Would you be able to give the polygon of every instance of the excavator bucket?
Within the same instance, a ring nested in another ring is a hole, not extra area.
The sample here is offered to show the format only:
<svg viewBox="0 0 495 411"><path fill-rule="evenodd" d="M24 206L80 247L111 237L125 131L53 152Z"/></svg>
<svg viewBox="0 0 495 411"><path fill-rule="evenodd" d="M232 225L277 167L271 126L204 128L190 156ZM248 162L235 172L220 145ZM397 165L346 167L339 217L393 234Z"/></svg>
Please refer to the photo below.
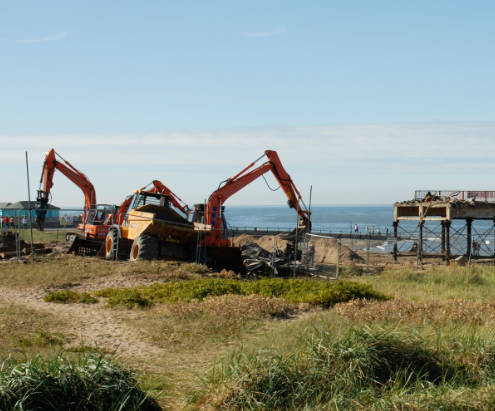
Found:
<svg viewBox="0 0 495 411"><path fill-rule="evenodd" d="M97 240L88 240L76 237L73 242L71 246L67 252L67 254L72 254L80 256L96 257L99 253L101 248L104 247L104 242Z"/></svg>

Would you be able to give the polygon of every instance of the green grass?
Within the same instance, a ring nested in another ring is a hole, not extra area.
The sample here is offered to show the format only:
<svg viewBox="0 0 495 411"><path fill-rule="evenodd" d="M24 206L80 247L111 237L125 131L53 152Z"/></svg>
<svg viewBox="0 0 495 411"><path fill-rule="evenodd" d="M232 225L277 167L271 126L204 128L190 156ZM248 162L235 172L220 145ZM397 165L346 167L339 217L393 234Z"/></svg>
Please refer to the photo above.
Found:
<svg viewBox="0 0 495 411"><path fill-rule="evenodd" d="M24 336L18 340L18 345L21 347L44 347L61 346L67 341L61 333L52 334L48 332L40 331L42 332L37 332L35 336Z"/></svg>
<svg viewBox="0 0 495 411"><path fill-rule="evenodd" d="M221 363L215 366L203 381L205 386L190 396L190 402L198 407L210 403L215 409L290 410L327 409L400 410L468 409L491 410L495 404L495 335L462 338L462 335L435 333L431 335L422 335L409 329L353 327L343 334L327 329L312 333L300 339L299 344L294 350L259 349L251 353L246 353L241 349L236 350Z"/></svg>
<svg viewBox="0 0 495 411"><path fill-rule="evenodd" d="M74 359L60 355L50 359L45 359L39 356L24 362L19 362L11 358L4 363L0 371L0 409L7 411L22 410L85 410L89 411L134 410L148 410L152 411L161 409L153 399L149 398L139 385L132 372L102 355L89 354L80 356Z"/></svg>
<svg viewBox="0 0 495 411"><path fill-rule="evenodd" d="M95 295L108 298L108 305L113 306L120 305L145 307L159 303L167 303L190 302L194 300L201 301L208 297L232 294L237 295L259 295L270 298L281 298L293 303L305 303L328 307L341 302L346 302L355 298L385 300L390 298L384 294L376 291L369 285L346 281L331 282L302 279L263 279L251 282L222 279L206 279L202 280L182 281L174 281L164 284L154 284L148 287L140 287L128 289L109 288L97 291Z"/></svg>
<svg viewBox="0 0 495 411"><path fill-rule="evenodd" d="M58 291L50 292L44 297L44 301L46 302L61 303L66 304L70 303L74 303L93 304L98 302L98 300L86 292L82 292L80 293L68 290L60 290Z"/></svg>

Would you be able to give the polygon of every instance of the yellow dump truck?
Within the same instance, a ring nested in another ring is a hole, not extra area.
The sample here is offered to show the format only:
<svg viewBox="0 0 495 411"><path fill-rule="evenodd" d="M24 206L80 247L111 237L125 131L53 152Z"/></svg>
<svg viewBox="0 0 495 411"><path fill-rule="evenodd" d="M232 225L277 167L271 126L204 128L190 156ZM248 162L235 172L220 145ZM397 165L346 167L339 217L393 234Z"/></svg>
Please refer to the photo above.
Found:
<svg viewBox="0 0 495 411"><path fill-rule="evenodd" d="M170 195L153 193L138 190L134 192L134 197L122 223L111 226L104 244L105 257L113 260L117 254L120 259L140 260L167 259L195 261L198 243L211 233L211 226L199 223L190 222L171 207Z"/></svg>

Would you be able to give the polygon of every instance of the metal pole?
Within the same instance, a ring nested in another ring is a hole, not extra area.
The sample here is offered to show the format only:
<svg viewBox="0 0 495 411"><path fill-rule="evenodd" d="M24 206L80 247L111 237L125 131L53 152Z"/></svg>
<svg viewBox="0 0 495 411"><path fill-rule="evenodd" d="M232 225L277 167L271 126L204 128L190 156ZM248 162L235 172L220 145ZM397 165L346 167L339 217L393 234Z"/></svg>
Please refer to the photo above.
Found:
<svg viewBox="0 0 495 411"><path fill-rule="evenodd" d="M446 234L446 238L445 253L447 262L447 264L450 258L450 229L451 223L450 221L446 221L445 224Z"/></svg>
<svg viewBox="0 0 495 411"><path fill-rule="evenodd" d="M418 254L418 259L421 265L421 269L422 268L422 264L423 242L423 228L424 222L421 221L419 224L419 235Z"/></svg>
<svg viewBox="0 0 495 411"><path fill-rule="evenodd" d="M445 225L445 221L442 221L441 224L442 228L441 235L441 245L442 261L445 261L445 245L446 247L445 240L446 240L445 235L446 228Z"/></svg>
<svg viewBox="0 0 495 411"><path fill-rule="evenodd" d="M471 260L472 242L472 220L473 219L470 218L466 219L467 229L467 249L466 253L469 261Z"/></svg>
<svg viewBox="0 0 495 411"><path fill-rule="evenodd" d="M207 206L206 199L204 201L204 250L205 248L204 257L204 265L207 266L207 251L206 242L207 244L206 237L206 204ZM215 231L214 233L215 227L212 227L213 233L210 233L215 236Z"/></svg>
<svg viewBox="0 0 495 411"><path fill-rule="evenodd" d="M31 258L33 262L34 260L34 248L33 233L31 219L32 219L31 212L30 188L29 170L28 159L28 153L26 150L26 163L27 175L28 195L28 208L30 225L30 229L31 247Z"/></svg>
<svg viewBox="0 0 495 411"><path fill-rule="evenodd" d="M296 218L295 240L294 245L294 279L296 276L296 260L298 248L297 243L298 232L299 214L299 202L297 198L296 197L297 202L296 211L297 220Z"/></svg>
<svg viewBox="0 0 495 411"><path fill-rule="evenodd" d="M307 231L311 232L311 213L312 195L312 184L310 187L309 210L308 223L308 228L309 230Z"/></svg>
<svg viewBox="0 0 495 411"><path fill-rule="evenodd" d="M395 262L397 262L397 258L398 250L397 243L398 225L399 224L398 221L394 221L393 223L394 233L394 242L393 253Z"/></svg>
<svg viewBox="0 0 495 411"><path fill-rule="evenodd" d="M366 273L369 274L369 266L370 248L370 235L369 233L367 239L366 256Z"/></svg>

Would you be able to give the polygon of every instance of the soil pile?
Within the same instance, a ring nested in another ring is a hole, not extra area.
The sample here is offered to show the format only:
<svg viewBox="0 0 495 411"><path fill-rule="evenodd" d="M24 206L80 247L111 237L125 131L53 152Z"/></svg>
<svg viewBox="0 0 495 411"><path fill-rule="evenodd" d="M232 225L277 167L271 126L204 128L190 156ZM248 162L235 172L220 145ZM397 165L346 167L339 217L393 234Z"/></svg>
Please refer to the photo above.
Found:
<svg viewBox="0 0 495 411"><path fill-rule="evenodd" d="M310 241L309 244L315 246L315 253L314 264L337 264L338 245L336 239L330 238L309 237ZM234 243L238 246L244 247L250 244L255 244L270 253L273 251L274 240L274 236L265 236L257 237L245 234L235 238ZM363 258L346 246L341 245L340 262L345 263L363 261ZM277 240L277 248L283 253L289 241L279 238Z"/></svg>
<svg viewBox="0 0 495 411"><path fill-rule="evenodd" d="M338 248L337 239L327 238L310 237L309 245L314 245L315 253L314 264L337 264ZM360 256L345 245L341 245L340 260L341 263L349 263L355 261L364 261Z"/></svg>
<svg viewBox="0 0 495 411"><path fill-rule="evenodd" d="M260 247L267 251L271 254L273 252L274 240L275 236L265 236L257 237L250 235L243 234L243 235L234 238L234 244L237 246L243 247L248 244L255 244ZM277 247L281 252L285 251L286 246L289 242L278 237L276 243Z"/></svg>

